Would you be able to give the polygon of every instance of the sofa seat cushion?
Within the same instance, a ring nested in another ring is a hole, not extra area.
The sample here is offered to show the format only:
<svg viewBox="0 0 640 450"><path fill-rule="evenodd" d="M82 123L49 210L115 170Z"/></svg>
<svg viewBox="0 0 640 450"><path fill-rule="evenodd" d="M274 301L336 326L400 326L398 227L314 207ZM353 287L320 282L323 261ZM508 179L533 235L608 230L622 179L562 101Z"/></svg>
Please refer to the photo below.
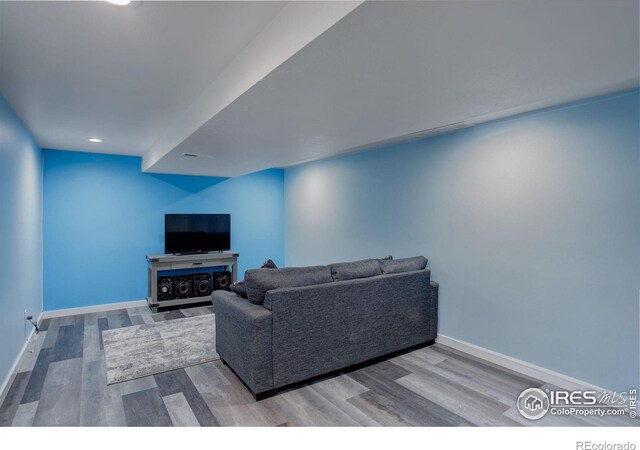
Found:
<svg viewBox="0 0 640 450"><path fill-rule="evenodd" d="M332 282L331 270L329 266L313 266L309 267L295 267L279 269L253 269L245 271L245 279L247 290L248 300L253 303L262 305L267 291L274 289L289 287L298 287L328 283Z"/></svg>
<svg viewBox="0 0 640 450"><path fill-rule="evenodd" d="M377 259L367 259L358 261L332 264L331 267L331 274L333 281L342 281L363 278L367 278L381 274L380 264Z"/></svg>
<svg viewBox="0 0 640 450"><path fill-rule="evenodd" d="M428 261L423 255L414 257L391 260L380 260L379 262L380 268L384 274L400 273L425 269Z"/></svg>

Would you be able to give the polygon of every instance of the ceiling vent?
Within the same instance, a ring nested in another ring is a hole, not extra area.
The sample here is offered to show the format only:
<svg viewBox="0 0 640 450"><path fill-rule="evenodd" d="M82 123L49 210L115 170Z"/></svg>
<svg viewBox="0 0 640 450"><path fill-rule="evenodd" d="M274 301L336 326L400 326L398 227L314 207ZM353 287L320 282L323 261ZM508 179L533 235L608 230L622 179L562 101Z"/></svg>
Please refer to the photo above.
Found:
<svg viewBox="0 0 640 450"><path fill-rule="evenodd" d="M211 159L215 158L215 155L207 154L199 154L187 153L183 153L182 157L195 158L207 158Z"/></svg>
<svg viewBox="0 0 640 450"><path fill-rule="evenodd" d="M417 132L416 132L388 139L367 144L350 149L348 153L355 153L385 146L400 144L424 138L453 132L475 126L475 124L470 122L458 122Z"/></svg>
<svg viewBox="0 0 640 450"><path fill-rule="evenodd" d="M474 124L469 122L458 122L417 132L407 135L408 138L418 138L437 135L456 131L474 126Z"/></svg>

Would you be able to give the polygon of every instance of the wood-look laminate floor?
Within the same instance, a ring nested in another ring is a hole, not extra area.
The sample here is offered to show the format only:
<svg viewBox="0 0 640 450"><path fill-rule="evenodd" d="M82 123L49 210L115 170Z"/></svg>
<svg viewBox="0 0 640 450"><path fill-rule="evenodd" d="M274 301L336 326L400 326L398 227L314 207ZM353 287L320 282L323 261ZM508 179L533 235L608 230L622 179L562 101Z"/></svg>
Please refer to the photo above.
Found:
<svg viewBox="0 0 640 450"><path fill-rule="evenodd" d="M542 387L544 383L486 363L438 344L417 350L362 368L323 379L256 402L228 367L217 361L113 385L107 386L101 330L212 313L212 306L204 306L155 314L145 308L134 308L45 320L32 352L26 352L0 408L0 426L345 426L637 426L640 422L624 417L583 418L547 416L535 422L524 419L515 408L516 397L527 387Z"/></svg>

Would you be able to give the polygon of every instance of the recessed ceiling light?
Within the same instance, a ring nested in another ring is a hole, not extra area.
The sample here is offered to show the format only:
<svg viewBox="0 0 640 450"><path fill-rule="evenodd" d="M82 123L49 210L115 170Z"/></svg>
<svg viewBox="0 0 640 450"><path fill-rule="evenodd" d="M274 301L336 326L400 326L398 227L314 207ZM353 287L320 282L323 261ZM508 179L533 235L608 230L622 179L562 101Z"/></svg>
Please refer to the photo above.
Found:
<svg viewBox="0 0 640 450"><path fill-rule="evenodd" d="M115 5L124 6L130 4L131 0L105 0Z"/></svg>
<svg viewBox="0 0 640 450"><path fill-rule="evenodd" d="M99 143L103 142L103 139L97 138L89 138L89 141L93 143Z"/></svg>

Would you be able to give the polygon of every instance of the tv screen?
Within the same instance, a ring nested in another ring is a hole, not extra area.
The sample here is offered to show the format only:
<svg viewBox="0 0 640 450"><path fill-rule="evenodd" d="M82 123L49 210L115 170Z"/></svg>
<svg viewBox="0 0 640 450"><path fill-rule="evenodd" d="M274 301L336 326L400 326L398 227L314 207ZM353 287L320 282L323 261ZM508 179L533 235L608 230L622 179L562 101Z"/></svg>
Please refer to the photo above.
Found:
<svg viewBox="0 0 640 450"><path fill-rule="evenodd" d="M192 253L230 250L230 214L165 214L165 253Z"/></svg>

